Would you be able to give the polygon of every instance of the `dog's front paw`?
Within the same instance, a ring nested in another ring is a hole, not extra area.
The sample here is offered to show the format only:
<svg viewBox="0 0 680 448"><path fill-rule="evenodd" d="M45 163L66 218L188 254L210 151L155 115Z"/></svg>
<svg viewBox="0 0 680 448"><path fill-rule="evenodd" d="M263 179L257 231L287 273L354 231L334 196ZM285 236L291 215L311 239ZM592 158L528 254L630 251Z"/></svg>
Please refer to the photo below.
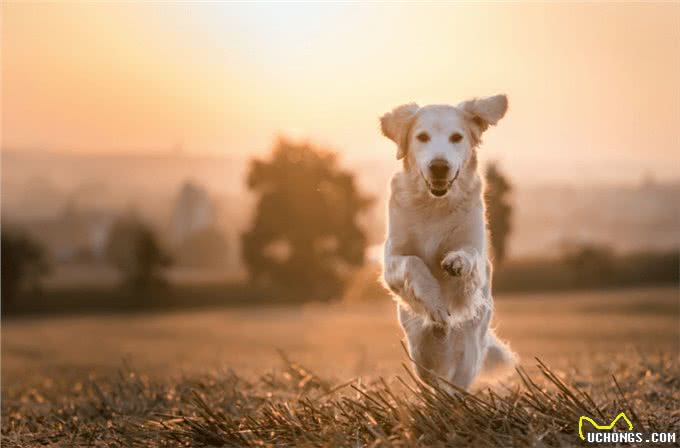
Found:
<svg viewBox="0 0 680 448"><path fill-rule="evenodd" d="M441 268L451 276L456 277L466 277L471 275L474 269L474 261L472 257L464 251L459 250L448 253L441 262Z"/></svg>

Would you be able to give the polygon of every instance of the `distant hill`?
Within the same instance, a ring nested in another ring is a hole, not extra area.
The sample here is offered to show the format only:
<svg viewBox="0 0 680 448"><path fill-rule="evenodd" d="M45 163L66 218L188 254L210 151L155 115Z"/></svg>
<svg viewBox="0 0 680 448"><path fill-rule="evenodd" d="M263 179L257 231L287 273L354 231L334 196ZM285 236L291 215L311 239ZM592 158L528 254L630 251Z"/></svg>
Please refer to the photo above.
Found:
<svg viewBox="0 0 680 448"><path fill-rule="evenodd" d="M511 249L515 255L544 255L548 252L559 251L565 244L590 242L606 244L618 251L627 252L640 249L668 250L680 247L680 182L669 184L650 184L635 186L553 186L518 188L514 199L516 204L515 231L512 238Z"/></svg>
<svg viewBox="0 0 680 448"><path fill-rule="evenodd" d="M92 207L117 208L135 205L141 207L152 217L166 208L165 201L176 194L184 181L193 180L209 189L213 194L224 196L241 193L246 159L221 156L200 156L171 153L135 154L89 154L31 151L2 151L2 206L4 211L18 217L49 216L57 213L68 200Z"/></svg>

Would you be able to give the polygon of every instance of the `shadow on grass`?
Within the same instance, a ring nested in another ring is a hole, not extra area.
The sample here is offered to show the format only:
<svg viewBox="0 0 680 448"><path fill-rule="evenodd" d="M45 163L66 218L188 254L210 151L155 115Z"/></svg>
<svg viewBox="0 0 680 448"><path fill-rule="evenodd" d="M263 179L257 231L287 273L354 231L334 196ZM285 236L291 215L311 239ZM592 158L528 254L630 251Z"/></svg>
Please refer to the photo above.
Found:
<svg viewBox="0 0 680 448"><path fill-rule="evenodd" d="M2 313L3 317L40 316L128 313L151 313L181 310L236 306L240 307L299 303L295 298L277 291L252 286L247 283L231 282L227 283L193 284L189 285L158 285L143 291L139 291L123 287L79 287L52 289L21 295L9 306L3 305Z"/></svg>

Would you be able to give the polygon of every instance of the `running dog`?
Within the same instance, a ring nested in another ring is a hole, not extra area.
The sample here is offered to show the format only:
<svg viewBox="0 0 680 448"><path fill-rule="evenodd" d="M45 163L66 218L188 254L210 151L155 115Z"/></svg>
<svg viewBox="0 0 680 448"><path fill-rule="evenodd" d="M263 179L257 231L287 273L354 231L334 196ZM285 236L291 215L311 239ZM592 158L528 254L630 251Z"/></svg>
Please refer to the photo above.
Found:
<svg viewBox="0 0 680 448"><path fill-rule="evenodd" d="M420 378L428 383L438 382L447 389L449 383L467 390L481 370L488 371L514 363L514 355L489 327L493 311L493 301L491 293L491 265L487 252L487 235L482 183L477 167L477 150L483 133L505 115L509 104L505 94L462 102L456 106L442 105L419 106L413 103L400 106L380 118L382 133L397 145L397 159L403 160L403 169L391 178L388 208L388 233L384 247L383 280L397 300L398 318L407 338L409 353Z"/></svg>

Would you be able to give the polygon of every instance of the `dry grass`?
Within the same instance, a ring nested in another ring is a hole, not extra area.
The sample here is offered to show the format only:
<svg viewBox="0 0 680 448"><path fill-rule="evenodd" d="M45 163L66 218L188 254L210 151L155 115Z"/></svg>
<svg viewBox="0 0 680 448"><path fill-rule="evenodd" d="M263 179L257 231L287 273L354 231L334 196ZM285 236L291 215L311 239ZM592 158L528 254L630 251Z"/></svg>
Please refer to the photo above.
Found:
<svg viewBox="0 0 680 448"><path fill-rule="evenodd" d="M593 378L589 381L570 382L537 359L537 373L531 375L521 369L507 384L480 390L472 394L461 391L450 395L441 389L427 387L414 378L406 364L403 376L392 378L358 378L334 385L283 356L283 369L250 382L230 371L166 382L154 381L126 367L115 380L104 381L93 379L70 386L68 390L54 386L47 397L33 388L2 400L2 445L20 447L42 445L67 446L297 446L567 446L578 445L577 422L581 414L605 421L624 410L633 420L636 431L678 431L679 427L680 376L677 356L639 354L619 360L616 378Z"/></svg>
<svg viewBox="0 0 680 448"><path fill-rule="evenodd" d="M2 328L2 446L108 446L115 447L291 445L336 446L583 446L577 434L580 414L604 423L623 410L633 421L636 430L680 431L680 332L677 288L652 289L502 297L496 301L499 332L522 357L522 369L498 385L452 395L420 385L401 364L408 361L399 344L401 336L391 303L262 308L255 307L153 314L131 314L4 320ZM281 347L288 356L278 359L274 347ZM121 358L132 360L133 368L120 363ZM533 360L538 355L550 368Z"/></svg>

